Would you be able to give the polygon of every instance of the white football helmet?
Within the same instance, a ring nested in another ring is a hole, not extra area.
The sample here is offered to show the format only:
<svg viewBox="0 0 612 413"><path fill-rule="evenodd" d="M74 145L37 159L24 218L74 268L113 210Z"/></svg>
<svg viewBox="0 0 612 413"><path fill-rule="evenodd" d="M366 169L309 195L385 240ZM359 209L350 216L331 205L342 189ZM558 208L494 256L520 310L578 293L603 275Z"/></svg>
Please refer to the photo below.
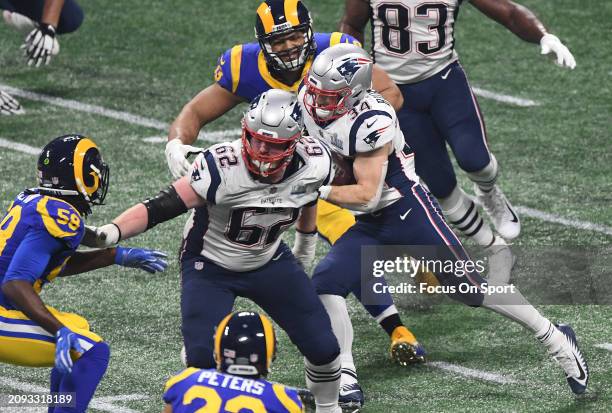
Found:
<svg viewBox="0 0 612 413"><path fill-rule="evenodd" d="M242 122L242 154L248 168L252 173L265 177L273 174L281 170L291 162L298 139L302 136L303 124L301 113L295 94L277 89L271 89L261 94L253 100L248 111L244 115Z"/></svg>
<svg viewBox="0 0 612 413"><path fill-rule="evenodd" d="M371 88L373 63L366 51L356 45L343 43L336 45L325 50L316 57L304 81L306 89L304 96L304 105L309 114L317 121L323 122L339 118L348 112L364 95L367 89Z"/></svg>

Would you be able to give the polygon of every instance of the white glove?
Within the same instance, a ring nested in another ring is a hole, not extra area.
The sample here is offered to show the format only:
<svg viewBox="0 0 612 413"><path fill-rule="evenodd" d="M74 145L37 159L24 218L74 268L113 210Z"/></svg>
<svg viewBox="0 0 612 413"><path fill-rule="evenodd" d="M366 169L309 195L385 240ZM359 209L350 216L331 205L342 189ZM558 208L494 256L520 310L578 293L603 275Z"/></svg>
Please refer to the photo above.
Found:
<svg viewBox="0 0 612 413"><path fill-rule="evenodd" d="M86 225L84 236L80 244L91 248L107 248L116 245L121 239L121 232L119 228L116 224L113 223L107 224L100 227L90 226Z"/></svg>
<svg viewBox="0 0 612 413"><path fill-rule="evenodd" d="M20 114L24 113L23 109L18 101L8 94L0 90L0 114L5 115Z"/></svg>
<svg viewBox="0 0 612 413"><path fill-rule="evenodd" d="M555 53L556 57L556 64L561 67L568 67L573 70L576 66L576 62L574 57L567 47L561 42L559 38L554 35L550 34L546 34L540 39L541 51L541 55L548 55L551 51Z"/></svg>
<svg viewBox="0 0 612 413"><path fill-rule="evenodd" d="M52 55L57 55L59 52L59 44L56 38L56 30L52 25L41 23L38 27L31 31L27 36L24 43L21 47L24 51L24 54L28 59L27 63L29 67L34 64L37 68L44 62L46 66L50 60Z"/></svg>
<svg viewBox="0 0 612 413"><path fill-rule="evenodd" d="M186 159L188 155L201 153L203 149L188 145L184 145L179 137L171 140L166 144L165 153L169 169L174 179L178 179L187 174L192 164Z"/></svg>
<svg viewBox="0 0 612 413"><path fill-rule="evenodd" d="M317 237L317 233L304 233L296 230L295 242L292 251L293 254L300 264L305 270L309 269L313 262L315 257Z"/></svg>

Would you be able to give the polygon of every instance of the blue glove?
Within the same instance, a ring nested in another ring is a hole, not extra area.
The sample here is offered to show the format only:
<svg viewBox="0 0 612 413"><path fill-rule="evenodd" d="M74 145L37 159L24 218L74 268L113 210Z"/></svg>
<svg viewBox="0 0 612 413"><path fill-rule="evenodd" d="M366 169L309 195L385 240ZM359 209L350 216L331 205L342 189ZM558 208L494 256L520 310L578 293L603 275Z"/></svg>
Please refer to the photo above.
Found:
<svg viewBox="0 0 612 413"><path fill-rule="evenodd" d="M123 247L117 246L115 254L115 264L122 266L134 268L139 268L150 273L161 272L165 270L168 265L167 261L163 259L168 256L164 253L159 251L146 249Z"/></svg>
<svg viewBox="0 0 612 413"><path fill-rule="evenodd" d="M78 340L78 336L67 327L63 327L56 332L55 368L62 374L68 374L72 372L73 361L71 360L70 350L73 349L81 354L85 352Z"/></svg>

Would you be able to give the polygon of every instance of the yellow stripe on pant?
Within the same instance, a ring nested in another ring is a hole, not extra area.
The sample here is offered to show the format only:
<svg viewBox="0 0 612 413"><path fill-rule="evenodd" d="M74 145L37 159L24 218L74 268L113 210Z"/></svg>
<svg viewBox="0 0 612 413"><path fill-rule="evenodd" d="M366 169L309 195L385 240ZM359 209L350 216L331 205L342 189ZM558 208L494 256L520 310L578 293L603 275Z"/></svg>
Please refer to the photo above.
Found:
<svg viewBox="0 0 612 413"><path fill-rule="evenodd" d="M323 200L319 200L317 203L317 229L320 235L327 239L332 245L351 227L355 224L355 217L347 210Z"/></svg>
<svg viewBox="0 0 612 413"><path fill-rule="evenodd" d="M55 357L55 340L53 336L37 325L33 325L26 315L19 311L6 309L0 305L0 362L24 366L37 367L49 367L54 365ZM61 312L47 305L47 308L61 323L80 336L81 342L86 350L90 342L102 342L102 338L90 331L88 321L77 314ZM79 356L74 351L71 355L74 361Z"/></svg>

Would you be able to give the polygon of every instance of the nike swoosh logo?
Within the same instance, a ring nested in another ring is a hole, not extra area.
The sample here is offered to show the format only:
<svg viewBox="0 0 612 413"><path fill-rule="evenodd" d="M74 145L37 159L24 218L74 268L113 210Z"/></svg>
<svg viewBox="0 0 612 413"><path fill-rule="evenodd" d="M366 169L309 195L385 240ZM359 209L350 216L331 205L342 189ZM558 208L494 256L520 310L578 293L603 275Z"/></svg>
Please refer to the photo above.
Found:
<svg viewBox="0 0 612 413"><path fill-rule="evenodd" d="M366 123L366 127L369 128L377 121L375 120L373 121L369 124Z"/></svg>
<svg viewBox="0 0 612 413"><path fill-rule="evenodd" d="M349 391L341 391L339 392L340 396L344 396L355 393L359 392L359 390L353 390Z"/></svg>
<svg viewBox="0 0 612 413"><path fill-rule="evenodd" d="M518 223L518 218L514 212L510 207L506 201L506 206L510 212L512 214L513 218L511 221L515 223Z"/></svg>
<svg viewBox="0 0 612 413"><path fill-rule="evenodd" d="M583 381L586 377L586 376L585 372L581 365L577 359L575 359L575 361L580 372L580 376L577 378L574 379L578 381Z"/></svg>
<svg viewBox="0 0 612 413"><path fill-rule="evenodd" d="M400 218L402 221L405 220L405 219L410 212L411 212L412 208L411 208L405 212L406 213L400 215Z"/></svg>
<svg viewBox="0 0 612 413"><path fill-rule="evenodd" d="M444 80L446 80L448 76L452 70L452 68L449 68L447 72L443 75L441 75L441 78Z"/></svg>
<svg viewBox="0 0 612 413"><path fill-rule="evenodd" d="M271 259L274 261L278 260L284 253L285 252L281 252L280 254L273 258Z"/></svg>

